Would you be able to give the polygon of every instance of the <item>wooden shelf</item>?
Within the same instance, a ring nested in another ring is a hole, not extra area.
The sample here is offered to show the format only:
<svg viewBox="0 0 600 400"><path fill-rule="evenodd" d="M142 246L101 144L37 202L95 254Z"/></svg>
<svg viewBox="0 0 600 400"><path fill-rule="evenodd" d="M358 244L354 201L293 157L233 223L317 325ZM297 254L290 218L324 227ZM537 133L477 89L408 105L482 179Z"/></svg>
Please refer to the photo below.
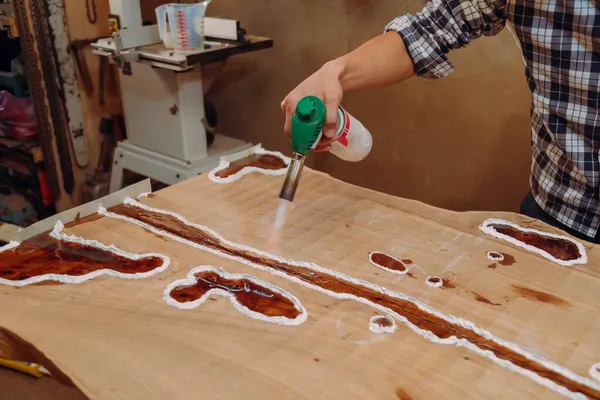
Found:
<svg viewBox="0 0 600 400"><path fill-rule="evenodd" d="M37 141L29 142L18 141L4 137L0 137L0 145L12 149L17 149L28 153L32 155L35 164L42 162L44 158L43 155L43 151L40 145Z"/></svg>
<svg viewBox="0 0 600 400"><path fill-rule="evenodd" d="M16 21L13 17L1 16L0 17L0 29L9 31L9 36L12 38L18 38L19 36L19 32L17 26Z"/></svg>

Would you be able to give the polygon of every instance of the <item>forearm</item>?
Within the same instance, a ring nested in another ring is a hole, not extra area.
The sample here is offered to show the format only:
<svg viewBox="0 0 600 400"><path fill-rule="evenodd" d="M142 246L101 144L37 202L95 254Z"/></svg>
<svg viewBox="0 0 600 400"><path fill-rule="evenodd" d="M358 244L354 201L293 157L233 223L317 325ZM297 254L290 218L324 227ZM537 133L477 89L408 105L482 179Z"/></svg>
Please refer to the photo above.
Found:
<svg viewBox="0 0 600 400"><path fill-rule="evenodd" d="M341 85L344 91L366 88L388 86L406 80L415 74L414 65L401 37L396 32L389 32L372 39L350 53L328 63L324 68L332 68L338 74Z"/></svg>
<svg viewBox="0 0 600 400"><path fill-rule="evenodd" d="M385 31L395 31L402 37L416 70L416 75L426 78L433 79L441 78L450 74L453 70L452 64L447 57L447 53L452 50L468 46L473 40L483 36L491 36L496 34L504 28L507 17L506 12L507 0L430 0L421 11L415 15L408 14L400 16L388 24Z"/></svg>

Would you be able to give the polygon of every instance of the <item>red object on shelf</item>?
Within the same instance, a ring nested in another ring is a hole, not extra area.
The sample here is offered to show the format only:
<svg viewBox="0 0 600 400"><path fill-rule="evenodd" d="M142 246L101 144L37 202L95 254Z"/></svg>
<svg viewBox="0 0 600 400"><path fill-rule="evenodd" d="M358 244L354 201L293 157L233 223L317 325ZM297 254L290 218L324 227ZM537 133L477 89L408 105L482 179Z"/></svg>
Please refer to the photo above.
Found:
<svg viewBox="0 0 600 400"><path fill-rule="evenodd" d="M0 120L6 123L15 124L31 123L35 124L35 114L33 106L29 98L28 97L22 98L17 98L7 91L0 91Z"/></svg>
<svg viewBox="0 0 600 400"><path fill-rule="evenodd" d="M0 91L0 124L4 133L13 139L23 141L28 140L36 136L37 132L35 118L35 112L32 104L29 98L18 98L14 96L9 92L5 91Z"/></svg>
<svg viewBox="0 0 600 400"><path fill-rule="evenodd" d="M49 185L44 171L38 169L38 177L40 186L40 190L42 194L42 198L43 204L46 208L54 203L52 196L51 190Z"/></svg>
<svg viewBox="0 0 600 400"><path fill-rule="evenodd" d="M3 124L3 130L10 138L21 141L25 141L29 140L33 138L37 135L37 132L35 123L25 123L21 124L13 124L15 125L7 124Z"/></svg>

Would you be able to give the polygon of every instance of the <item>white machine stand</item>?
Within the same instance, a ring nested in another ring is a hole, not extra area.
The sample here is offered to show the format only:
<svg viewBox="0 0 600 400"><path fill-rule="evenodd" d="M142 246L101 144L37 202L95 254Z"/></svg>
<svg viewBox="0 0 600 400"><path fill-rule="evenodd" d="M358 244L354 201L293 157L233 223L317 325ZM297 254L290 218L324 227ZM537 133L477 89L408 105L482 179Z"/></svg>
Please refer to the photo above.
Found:
<svg viewBox="0 0 600 400"><path fill-rule="evenodd" d="M214 133L214 142L207 146L207 130L210 134L215 128L208 125L205 114L204 95L209 89L216 75L231 55L273 47L272 39L246 35L238 21L206 17L205 24L206 45L204 51L190 54L179 54L170 49L166 49L159 37L156 25L130 27L114 32L112 38L99 39L92 47L95 54L108 57L120 67L120 82L127 134L127 140L120 142L115 150L110 187L110 193L120 190L123 180L123 170L129 170L166 184L174 184L210 170L217 166L221 157L251 147L250 143Z"/></svg>

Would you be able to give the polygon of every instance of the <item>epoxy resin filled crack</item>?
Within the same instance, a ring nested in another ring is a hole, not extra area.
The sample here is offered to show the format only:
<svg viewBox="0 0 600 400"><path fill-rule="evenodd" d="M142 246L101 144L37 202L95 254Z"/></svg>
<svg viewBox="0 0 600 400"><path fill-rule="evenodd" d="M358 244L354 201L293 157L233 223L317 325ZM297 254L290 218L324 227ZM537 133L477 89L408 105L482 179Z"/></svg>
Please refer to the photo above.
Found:
<svg viewBox="0 0 600 400"><path fill-rule="evenodd" d="M129 279L147 277L165 270L169 264L169 258L159 254L146 254L140 255L128 253L111 246L107 246L99 242L63 234L63 225L59 222L51 233L39 235L21 243L13 242L4 247L0 248L0 284L15 286L23 286L44 281L55 281L65 283L79 283L93 278L100 275L109 275Z"/></svg>
<svg viewBox="0 0 600 400"><path fill-rule="evenodd" d="M206 301L210 296L220 296L228 298L238 311L252 318L258 319L283 325L297 325L305 321L307 317L307 312L297 299L289 293L275 286L250 275L226 273L223 269L208 266L193 268L185 279L174 282L167 287L164 294L164 298L167 303L177 308L186 309L196 308Z"/></svg>
<svg viewBox="0 0 600 400"><path fill-rule="evenodd" d="M460 318L444 314L413 298L311 263L290 260L243 245L229 241L207 227L193 223L175 213L147 206L132 199L126 199L125 204L112 208L111 212L101 211L104 215L129 221L144 228L199 249L230 259L238 261L255 268L268 271L276 275L336 298L357 301L391 316L404 324L420 335L435 343L454 344L467 348L513 371L528 377L538 383L570 398L580 398L585 397L600 399L600 385L594 380L578 375L571 371L521 348L515 344L501 339L470 322Z"/></svg>

